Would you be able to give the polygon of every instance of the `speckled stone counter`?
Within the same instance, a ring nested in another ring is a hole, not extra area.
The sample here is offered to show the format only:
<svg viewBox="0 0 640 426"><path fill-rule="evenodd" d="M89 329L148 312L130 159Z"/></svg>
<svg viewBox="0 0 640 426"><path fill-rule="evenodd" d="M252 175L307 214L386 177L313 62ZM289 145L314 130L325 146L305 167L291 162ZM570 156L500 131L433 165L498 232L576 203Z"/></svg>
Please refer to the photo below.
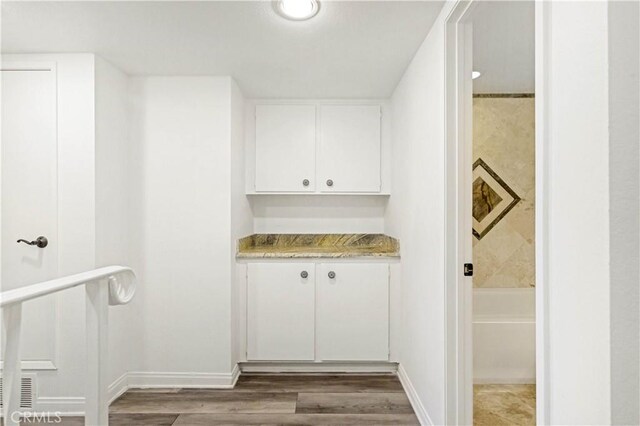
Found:
<svg viewBox="0 0 640 426"><path fill-rule="evenodd" d="M237 258L336 258L359 257L400 257L398 240L383 234L254 234L238 240Z"/></svg>

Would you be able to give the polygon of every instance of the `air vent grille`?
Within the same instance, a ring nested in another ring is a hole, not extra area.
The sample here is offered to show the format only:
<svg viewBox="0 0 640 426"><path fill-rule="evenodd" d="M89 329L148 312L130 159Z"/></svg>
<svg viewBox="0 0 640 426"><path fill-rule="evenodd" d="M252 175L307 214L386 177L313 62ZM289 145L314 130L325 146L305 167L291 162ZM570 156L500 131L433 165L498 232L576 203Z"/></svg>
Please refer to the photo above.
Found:
<svg viewBox="0 0 640 426"><path fill-rule="evenodd" d="M33 376L23 376L21 379L21 386L20 409L32 409L33 405L35 392L34 393L35 377ZM4 382L2 377L0 377L0 408L4 407L3 406L4 396Z"/></svg>

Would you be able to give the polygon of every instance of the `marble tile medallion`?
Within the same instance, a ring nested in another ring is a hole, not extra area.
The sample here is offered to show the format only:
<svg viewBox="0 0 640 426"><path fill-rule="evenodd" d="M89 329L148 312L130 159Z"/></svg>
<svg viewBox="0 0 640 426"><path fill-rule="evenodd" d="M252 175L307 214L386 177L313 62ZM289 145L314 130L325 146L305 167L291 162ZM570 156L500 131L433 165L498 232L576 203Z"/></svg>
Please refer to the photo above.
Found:
<svg viewBox="0 0 640 426"><path fill-rule="evenodd" d="M495 227L521 200L519 196L482 158L478 158L473 165L473 176L474 180L473 185L473 235L479 240L481 239Z"/></svg>

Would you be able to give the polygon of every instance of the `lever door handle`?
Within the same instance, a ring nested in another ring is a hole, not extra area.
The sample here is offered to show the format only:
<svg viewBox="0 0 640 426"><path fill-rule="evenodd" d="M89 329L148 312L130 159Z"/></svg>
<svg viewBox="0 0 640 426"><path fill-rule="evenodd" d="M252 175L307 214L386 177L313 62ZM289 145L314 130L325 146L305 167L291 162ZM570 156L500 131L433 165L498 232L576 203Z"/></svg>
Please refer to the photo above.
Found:
<svg viewBox="0 0 640 426"><path fill-rule="evenodd" d="M17 242L20 243L25 243L29 245L35 245L40 248L44 248L48 245L48 241L46 237L42 236L38 236L36 240L32 241L30 241L23 239L18 239Z"/></svg>

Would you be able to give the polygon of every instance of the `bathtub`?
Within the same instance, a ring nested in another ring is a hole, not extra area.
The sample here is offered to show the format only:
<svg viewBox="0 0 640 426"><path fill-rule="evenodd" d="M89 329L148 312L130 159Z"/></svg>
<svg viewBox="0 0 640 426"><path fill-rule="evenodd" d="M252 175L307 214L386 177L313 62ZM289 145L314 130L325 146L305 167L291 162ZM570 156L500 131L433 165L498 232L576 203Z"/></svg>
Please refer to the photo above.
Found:
<svg viewBox="0 0 640 426"><path fill-rule="evenodd" d="M493 288L487 289L475 288L473 292L473 365L474 383L524 384L535 383L535 288Z"/></svg>

